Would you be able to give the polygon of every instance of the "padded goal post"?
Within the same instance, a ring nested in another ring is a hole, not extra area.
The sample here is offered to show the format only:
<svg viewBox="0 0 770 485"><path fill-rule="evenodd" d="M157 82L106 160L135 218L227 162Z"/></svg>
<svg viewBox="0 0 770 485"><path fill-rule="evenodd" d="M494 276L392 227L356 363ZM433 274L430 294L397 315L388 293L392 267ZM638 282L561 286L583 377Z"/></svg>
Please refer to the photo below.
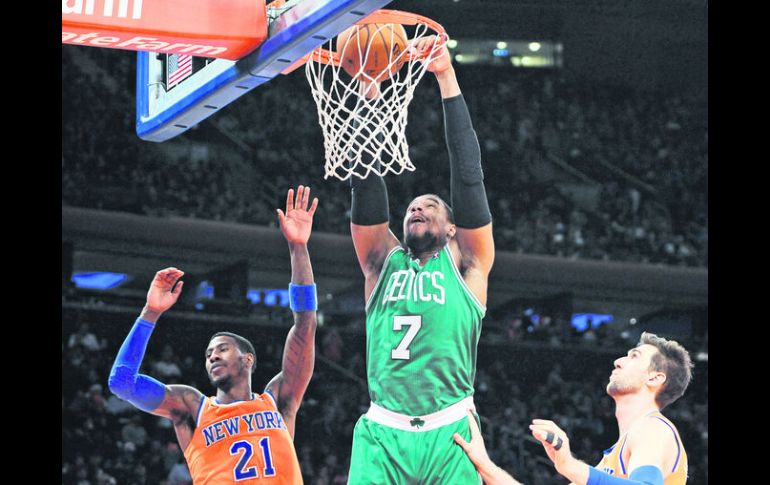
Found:
<svg viewBox="0 0 770 485"><path fill-rule="evenodd" d="M284 12L269 24L268 38L257 49L237 61L216 59L172 89L166 90L158 75L158 64L146 53L139 53L137 71L137 99L136 130L139 137L149 141L161 142L179 135L253 89L273 79L306 54L387 3L391 0L302 0Z"/></svg>
<svg viewBox="0 0 770 485"><path fill-rule="evenodd" d="M143 140L161 142L178 136L261 84L268 82L314 49L392 0L288 0L273 10L262 0L88 0L62 0L62 42L76 45L137 50L136 133Z"/></svg>
<svg viewBox="0 0 770 485"><path fill-rule="evenodd" d="M163 53L192 55L237 60L249 53L264 42L268 34L268 26L265 0L72 0L62 0L62 43L77 45Z"/></svg>

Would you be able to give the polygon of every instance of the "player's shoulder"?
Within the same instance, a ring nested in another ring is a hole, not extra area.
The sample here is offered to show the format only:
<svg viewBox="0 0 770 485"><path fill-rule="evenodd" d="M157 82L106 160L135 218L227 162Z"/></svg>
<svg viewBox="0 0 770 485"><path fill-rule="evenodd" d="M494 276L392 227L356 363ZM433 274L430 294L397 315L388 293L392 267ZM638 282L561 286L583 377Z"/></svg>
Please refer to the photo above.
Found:
<svg viewBox="0 0 770 485"><path fill-rule="evenodd" d="M473 253L463 249L457 240L457 238L452 238L447 244L444 249L447 253L448 257L464 278L470 269L478 268L477 259Z"/></svg>
<svg viewBox="0 0 770 485"><path fill-rule="evenodd" d="M384 270L390 266L396 265L397 266L404 264L411 258L408 252L403 246L399 244L390 248L385 254L382 260L381 265L380 271Z"/></svg>
<svg viewBox="0 0 770 485"><path fill-rule="evenodd" d="M676 430L676 427L673 422L661 413L659 412L655 412L648 415L644 418L647 425L655 427L661 429Z"/></svg>
<svg viewBox="0 0 770 485"><path fill-rule="evenodd" d="M261 403L271 406L277 410L278 405L278 401L277 397L271 389L266 388L262 394L255 394L255 400L257 400Z"/></svg>
<svg viewBox="0 0 770 485"><path fill-rule="evenodd" d="M401 244L398 244L393 246L386 252L385 256L386 260L395 256L405 256L409 254L405 247Z"/></svg>
<svg viewBox="0 0 770 485"><path fill-rule="evenodd" d="M198 406L203 396L203 393L197 389L191 386L178 384L171 385L167 385L166 388L167 397L171 398L175 402L182 403L186 406L192 415L193 408Z"/></svg>
<svg viewBox="0 0 770 485"><path fill-rule="evenodd" d="M462 257L462 250L459 243L456 238L451 238L453 239L448 240L446 245L444 249L453 259L455 263L459 266L460 261Z"/></svg>
<svg viewBox="0 0 770 485"><path fill-rule="evenodd" d="M665 443L678 444L678 432L675 425L667 418L658 412L646 416L635 426L629 432L629 439L632 445L635 444L654 445L658 446Z"/></svg>
<svg viewBox="0 0 770 485"><path fill-rule="evenodd" d="M169 384L171 385L166 385L167 391L175 396L186 398L198 399L204 394L196 388L188 385L176 384Z"/></svg>

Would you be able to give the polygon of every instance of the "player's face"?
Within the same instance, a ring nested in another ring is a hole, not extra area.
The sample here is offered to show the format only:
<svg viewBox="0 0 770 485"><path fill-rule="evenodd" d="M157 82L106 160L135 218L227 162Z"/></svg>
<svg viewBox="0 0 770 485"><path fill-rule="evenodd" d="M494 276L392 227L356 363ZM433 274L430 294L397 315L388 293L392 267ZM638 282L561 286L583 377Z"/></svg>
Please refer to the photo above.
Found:
<svg viewBox="0 0 770 485"><path fill-rule="evenodd" d="M218 336L211 340L206 351L206 359L205 363L207 373L212 384L218 388L226 390L232 387L234 378L248 376L251 364L248 358L248 354L243 354L238 347L233 339L228 336Z"/></svg>
<svg viewBox="0 0 770 485"><path fill-rule="evenodd" d="M430 195L416 197L409 205L403 221L404 242L414 253L444 245L447 239L453 235L453 229L454 225L449 222L447 211L441 201Z"/></svg>
<svg viewBox="0 0 770 485"><path fill-rule="evenodd" d="M651 358L658 350L652 345L645 344L628 351L626 356L616 359L614 363L615 368L611 373L607 387L607 392L611 397L634 393L642 389L652 373L650 369Z"/></svg>

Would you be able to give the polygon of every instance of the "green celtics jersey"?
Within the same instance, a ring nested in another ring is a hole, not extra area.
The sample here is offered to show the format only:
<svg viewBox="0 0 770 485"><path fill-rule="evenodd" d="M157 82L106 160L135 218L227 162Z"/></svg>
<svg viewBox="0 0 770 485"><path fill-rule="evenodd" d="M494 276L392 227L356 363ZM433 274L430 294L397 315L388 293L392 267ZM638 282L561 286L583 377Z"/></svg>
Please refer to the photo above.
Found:
<svg viewBox="0 0 770 485"><path fill-rule="evenodd" d="M476 368L477 346L481 329L481 322L486 310L467 287L454 262L448 244L422 267L399 246L389 253L375 287L366 305L367 372L370 397L373 402L391 411L412 416L426 415L440 410L472 394Z"/></svg>

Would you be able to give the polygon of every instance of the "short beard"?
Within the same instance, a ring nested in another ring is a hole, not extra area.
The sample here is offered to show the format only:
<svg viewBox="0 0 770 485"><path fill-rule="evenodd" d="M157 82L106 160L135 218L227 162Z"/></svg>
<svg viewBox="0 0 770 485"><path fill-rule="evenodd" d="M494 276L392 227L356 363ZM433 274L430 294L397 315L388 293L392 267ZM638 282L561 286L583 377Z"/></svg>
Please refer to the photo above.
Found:
<svg viewBox="0 0 770 485"><path fill-rule="evenodd" d="M607 386L606 390L608 395L613 396L618 396L632 393L636 390L630 386L615 382L610 382Z"/></svg>
<svg viewBox="0 0 770 485"><path fill-rule="evenodd" d="M412 254L416 255L438 248L440 241L438 236L430 232L425 232L421 237L408 232L404 236L404 244L409 249Z"/></svg>
<svg viewBox="0 0 770 485"><path fill-rule="evenodd" d="M214 378L209 377L211 384L215 387L225 392L229 392L232 388L234 386L233 377L232 375L228 375L215 382ZM244 363L242 356L239 360L240 367L239 372L244 372L246 367Z"/></svg>
<svg viewBox="0 0 770 485"><path fill-rule="evenodd" d="M210 381L213 386L225 392L229 392L229 390L234 386L232 376L227 376L217 380L212 379L214 378L210 378Z"/></svg>

